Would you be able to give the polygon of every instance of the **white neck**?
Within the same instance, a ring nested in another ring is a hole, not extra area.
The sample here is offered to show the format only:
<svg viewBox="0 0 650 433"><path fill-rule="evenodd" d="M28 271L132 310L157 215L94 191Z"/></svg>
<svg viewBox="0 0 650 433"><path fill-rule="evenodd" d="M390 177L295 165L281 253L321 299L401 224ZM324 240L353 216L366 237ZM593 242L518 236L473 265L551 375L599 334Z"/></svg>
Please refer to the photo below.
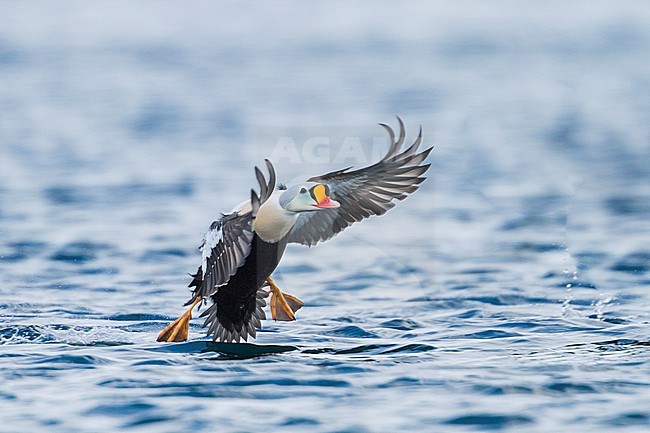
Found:
<svg viewBox="0 0 650 433"><path fill-rule="evenodd" d="M287 211L280 206L279 202L279 198L283 191L275 191L267 201L260 206L253 224L254 230L260 238L266 242L275 243L282 239L289 231L293 226L300 213Z"/></svg>

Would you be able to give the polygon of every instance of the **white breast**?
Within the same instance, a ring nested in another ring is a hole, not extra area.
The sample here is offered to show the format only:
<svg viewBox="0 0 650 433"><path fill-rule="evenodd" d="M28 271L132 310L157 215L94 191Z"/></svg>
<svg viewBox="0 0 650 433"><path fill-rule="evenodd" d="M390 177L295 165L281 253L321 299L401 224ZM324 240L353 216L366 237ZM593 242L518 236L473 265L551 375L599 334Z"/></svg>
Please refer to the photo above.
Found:
<svg viewBox="0 0 650 433"><path fill-rule="evenodd" d="M277 242L285 236L293 226L299 214L294 212L289 212L283 209L279 203L279 197L285 191L275 191L267 201L261 205L257 213L253 226L254 230L263 241L270 242Z"/></svg>

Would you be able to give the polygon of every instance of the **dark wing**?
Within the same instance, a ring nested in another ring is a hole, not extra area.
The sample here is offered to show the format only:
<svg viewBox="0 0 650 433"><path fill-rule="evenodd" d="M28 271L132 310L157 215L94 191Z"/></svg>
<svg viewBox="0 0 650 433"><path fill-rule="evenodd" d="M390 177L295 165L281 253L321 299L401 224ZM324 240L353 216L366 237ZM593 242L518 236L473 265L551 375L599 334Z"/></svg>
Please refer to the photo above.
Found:
<svg viewBox="0 0 650 433"><path fill-rule="evenodd" d="M195 298L199 292L202 297L212 296L214 303L199 316L206 317L202 327L208 327L207 335L213 334L213 339L227 342L234 341L246 340L249 335L255 337L257 328L261 327L261 320L265 319L265 314L262 308L266 305L264 298L268 295L263 289L258 290L252 302L244 302L240 299L229 300L244 312L242 321L221 323L219 313L219 301L214 298L220 287L227 283L230 279L245 262L252 249L253 231L253 222L259 208L271 195L275 189L276 175L272 164L265 160L269 173L268 183L259 168L255 168L256 176L260 186L260 195L252 189L251 194L250 206L243 210L234 212L228 215L223 215L221 219L213 224L202 247L204 263L197 274L205 267L205 274L194 293ZM224 292L229 297L228 292Z"/></svg>
<svg viewBox="0 0 650 433"><path fill-rule="evenodd" d="M238 268L243 265L250 252L253 235L253 221L259 207L263 203L269 198L275 188L275 172L271 163L266 159L266 164L269 171L269 181L267 182L259 168L255 167L256 176L260 186L260 196L251 190L251 205L249 209L234 211L229 214L223 214L219 220L213 222L200 248L202 252L202 264L190 285L195 287L194 295L190 303L198 296L207 297L215 293L219 287L227 283L231 276L235 274Z"/></svg>
<svg viewBox="0 0 650 433"><path fill-rule="evenodd" d="M340 203L340 208L302 213L286 237L287 241L311 246L329 239L354 223L374 215L382 215L396 204L394 200L402 200L409 194L414 192L425 179L423 175L431 165L423 163L433 148L432 146L418 153L422 138L422 128L414 143L406 149L402 149L405 138L405 131L403 121L398 117L400 131L397 140L393 130L387 125L381 124L388 132L391 144L390 149L383 159L373 165L352 171L348 168L311 178L307 181L327 184L330 189L330 197Z"/></svg>
<svg viewBox="0 0 650 433"><path fill-rule="evenodd" d="M226 284L239 267L244 264L245 260L250 253L253 236L253 228L252 224L253 218L252 211L242 214L235 212L223 216L212 224L201 248L203 255L203 259L201 269L203 277L199 295L205 298L215 293L219 286Z"/></svg>

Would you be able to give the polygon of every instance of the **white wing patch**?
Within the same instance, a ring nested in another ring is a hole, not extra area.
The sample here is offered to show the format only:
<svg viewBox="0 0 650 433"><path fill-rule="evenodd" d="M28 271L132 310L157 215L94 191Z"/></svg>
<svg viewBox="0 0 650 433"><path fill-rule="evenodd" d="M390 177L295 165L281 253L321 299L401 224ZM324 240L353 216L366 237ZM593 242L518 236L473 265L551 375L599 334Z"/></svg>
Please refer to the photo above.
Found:
<svg viewBox="0 0 650 433"><path fill-rule="evenodd" d="M202 269L203 275L206 275L207 265L207 259L211 256L213 248L220 242L223 238L222 230L220 225L217 225L214 229L210 229L205 235L204 240L200 248L202 255Z"/></svg>
<svg viewBox="0 0 650 433"><path fill-rule="evenodd" d="M212 249L223 239L223 235L220 224L213 228L212 228L204 235L202 244L199 248L202 253L202 270L204 276L206 274L207 260L212 255ZM233 208L229 213L230 214L237 213L238 216L250 212L252 209L251 200L246 200Z"/></svg>

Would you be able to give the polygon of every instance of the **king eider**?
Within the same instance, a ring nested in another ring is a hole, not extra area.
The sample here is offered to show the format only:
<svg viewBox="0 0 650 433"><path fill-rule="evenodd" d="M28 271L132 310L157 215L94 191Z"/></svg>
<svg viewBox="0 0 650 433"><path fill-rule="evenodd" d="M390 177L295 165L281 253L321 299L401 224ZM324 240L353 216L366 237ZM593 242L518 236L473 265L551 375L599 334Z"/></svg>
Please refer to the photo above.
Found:
<svg viewBox="0 0 650 433"><path fill-rule="evenodd" d="M430 165L423 163L433 148L419 152L422 136L422 128L413 144L403 150L405 131L403 121L398 117L400 131L398 138L388 125L381 124L389 134L390 144L387 154L378 162L367 167L351 171L351 167L310 178L306 182L288 187L276 184L276 173L270 161L265 161L269 175L267 181L260 169L256 167L255 172L260 189L259 195L252 189L250 199L212 223L200 247L202 262L188 287L194 287L191 299L185 304L191 307L159 334L158 341L184 341L188 338L189 322L193 308L203 300L209 300L213 303L201 314L208 335L221 342L238 342L256 337L256 330L261 328L261 321L265 319L266 298L270 295L270 310L273 320L290 321L295 320L295 312L305 304L296 297L282 292L271 276L278 265L288 243L298 243L309 246L328 240L352 224L374 215L382 215L395 205L395 200L402 200L417 189Z"/></svg>

